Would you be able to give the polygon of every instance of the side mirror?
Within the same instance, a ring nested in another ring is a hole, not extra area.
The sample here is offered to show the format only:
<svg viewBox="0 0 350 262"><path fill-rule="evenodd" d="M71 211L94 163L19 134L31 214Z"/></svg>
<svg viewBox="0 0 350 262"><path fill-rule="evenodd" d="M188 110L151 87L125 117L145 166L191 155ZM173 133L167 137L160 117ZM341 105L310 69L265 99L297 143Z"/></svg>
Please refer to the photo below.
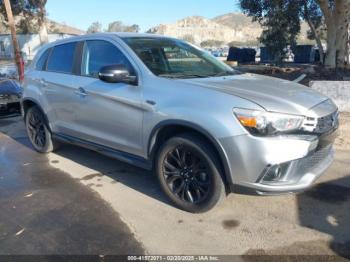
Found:
<svg viewBox="0 0 350 262"><path fill-rule="evenodd" d="M126 83L132 85L137 85L137 77L132 75L131 74L127 68L123 65L109 65L111 66L106 66L101 68L99 74L99 79L105 82L110 83Z"/></svg>

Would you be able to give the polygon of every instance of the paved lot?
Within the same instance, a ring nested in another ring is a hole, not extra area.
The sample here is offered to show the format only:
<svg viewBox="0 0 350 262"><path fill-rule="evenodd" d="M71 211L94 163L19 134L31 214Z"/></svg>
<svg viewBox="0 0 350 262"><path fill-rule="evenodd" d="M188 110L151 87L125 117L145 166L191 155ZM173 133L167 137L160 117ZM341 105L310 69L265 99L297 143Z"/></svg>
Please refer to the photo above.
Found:
<svg viewBox="0 0 350 262"><path fill-rule="evenodd" d="M140 254L144 253L142 246L135 238L130 230L126 225L107 203L98 195L79 183L63 172L50 166L47 157L36 153L29 147L28 141L21 130L16 136L17 129L13 129L14 137L9 137L0 132L0 255L9 254L39 254L43 255L52 254L95 254L99 255L108 254ZM0 130L13 122L1 119L0 124Z"/></svg>
<svg viewBox="0 0 350 262"><path fill-rule="evenodd" d="M284 254L292 255L301 254L333 254L343 257L350 257L350 150L337 150L335 163L310 191L297 195L289 195L273 197L264 197L241 195L230 195L223 204L209 213L196 215L183 212L173 207L161 193L155 177L150 173L87 150L68 145L63 147L56 153L45 156L34 153L28 143L22 122L14 119L0 121L0 208L7 211L0 213L0 253L30 253L61 252L70 253L78 250L82 253L117 253L130 250L152 254ZM26 246L15 245L22 238L28 240ZM19 236L15 234L26 228Z"/></svg>

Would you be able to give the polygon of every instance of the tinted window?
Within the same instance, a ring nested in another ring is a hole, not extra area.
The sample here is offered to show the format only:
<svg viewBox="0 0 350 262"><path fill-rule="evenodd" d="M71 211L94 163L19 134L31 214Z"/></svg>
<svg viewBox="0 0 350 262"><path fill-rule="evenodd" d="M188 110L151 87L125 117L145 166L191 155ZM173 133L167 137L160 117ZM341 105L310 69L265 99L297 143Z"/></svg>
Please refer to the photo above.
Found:
<svg viewBox="0 0 350 262"><path fill-rule="evenodd" d="M115 65L124 64L132 73L132 67L128 60L118 48L109 42L97 40L91 41L86 41L84 48L83 57L82 69L81 70L82 75L88 76L97 77L99 72L102 67L110 65Z"/></svg>
<svg viewBox="0 0 350 262"><path fill-rule="evenodd" d="M76 43L67 43L69 44L65 44L54 47L51 53L48 63L47 70L50 71L66 73L72 73L74 56Z"/></svg>
<svg viewBox="0 0 350 262"><path fill-rule="evenodd" d="M155 74L159 76L173 78L186 78L209 77L237 74L237 72L214 57L206 52L195 47L185 42L179 40L168 38L138 37L132 37L123 39L134 51L149 69Z"/></svg>
<svg viewBox="0 0 350 262"><path fill-rule="evenodd" d="M5 52L5 48L4 41L0 41L0 50L1 52Z"/></svg>
<svg viewBox="0 0 350 262"><path fill-rule="evenodd" d="M39 70L45 70L46 68L45 69L47 59L51 49L49 49L45 51L41 56L36 64L36 69Z"/></svg>

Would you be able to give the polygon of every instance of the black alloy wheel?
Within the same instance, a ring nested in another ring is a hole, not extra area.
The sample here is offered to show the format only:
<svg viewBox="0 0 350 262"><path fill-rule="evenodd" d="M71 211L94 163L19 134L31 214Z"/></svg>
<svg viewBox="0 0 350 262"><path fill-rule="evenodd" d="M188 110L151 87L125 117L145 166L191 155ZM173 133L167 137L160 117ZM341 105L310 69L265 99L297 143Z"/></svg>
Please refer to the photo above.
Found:
<svg viewBox="0 0 350 262"><path fill-rule="evenodd" d="M39 148L43 148L45 146L46 142L45 126L43 117L42 116L37 110L33 110L29 112L28 113L28 123L27 121L28 134L30 139L33 144L34 145Z"/></svg>
<svg viewBox="0 0 350 262"><path fill-rule="evenodd" d="M163 162L163 174L167 184L172 193L177 196L182 200L191 203L199 203L207 197L210 191L210 186L212 182L209 174L210 170L207 161L191 148L186 146L181 145L176 147L168 153Z"/></svg>
<svg viewBox="0 0 350 262"><path fill-rule="evenodd" d="M208 211L218 204L224 197L226 192L221 169L217 156L214 152L213 147L206 141L191 133L184 133L171 138L160 146L155 161L156 171L161 187L164 192L176 206L186 211L194 213L200 213Z"/></svg>
<svg viewBox="0 0 350 262"><path fill-rule="evenodd" d="M50 130L49 130L45 115L42 112L37 106L30 107L25 114L25 122L28 136L35 150L41 153L48 153L54 151L59 145L59 143L53 140Z"/></svg>

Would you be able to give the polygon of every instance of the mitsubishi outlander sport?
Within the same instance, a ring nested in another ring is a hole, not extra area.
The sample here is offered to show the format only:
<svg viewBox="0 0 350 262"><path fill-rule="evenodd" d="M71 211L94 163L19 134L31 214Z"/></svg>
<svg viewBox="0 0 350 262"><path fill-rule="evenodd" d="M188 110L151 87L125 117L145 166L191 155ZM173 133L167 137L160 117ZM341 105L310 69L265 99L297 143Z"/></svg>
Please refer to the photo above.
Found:
<svg viewBox="0 0 350 262"><path fill-rule="evenodd" d="M115 34L96 34L70 38L44 46L38 53L25 75L22 104L27 132L33 147L41 153L53 152L61 142L71 143L92 149L101 153L143 168L155 171L163 191L177 207L190 212L205 212L212 208L227 194L236 190L248 189L258 194L266 195L297 192L307 189L333 162L333 144L338 126L338 109L330 99L306 87L293 82L247 73L243 74L229 67L206 52L186 42L168 37L146 34L119 33Z"/></svg>

